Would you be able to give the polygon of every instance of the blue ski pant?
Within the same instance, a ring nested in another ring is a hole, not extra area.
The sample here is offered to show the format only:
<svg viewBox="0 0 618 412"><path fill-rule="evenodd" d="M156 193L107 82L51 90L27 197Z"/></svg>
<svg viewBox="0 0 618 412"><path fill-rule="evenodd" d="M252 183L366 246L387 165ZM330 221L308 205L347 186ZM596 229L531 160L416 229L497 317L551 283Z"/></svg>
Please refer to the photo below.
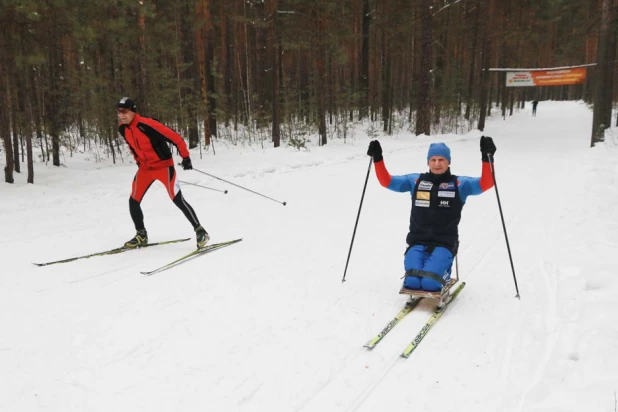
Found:
<svg viewBox="0 0 618 412"><path fill-rule="evenodd" d="M405 256L404 265L406 271L416 269L434 273L443 278L447 283L450 279L451 267L454 259L453 255L449 249L435 245L431 253L427 253L428 246L420 245L415 245L408 250ZM437 281L433 279L425 277L406 276L404 280L404 287L408 289L431 291L438 291L442 289L442 285Z"/></svg>

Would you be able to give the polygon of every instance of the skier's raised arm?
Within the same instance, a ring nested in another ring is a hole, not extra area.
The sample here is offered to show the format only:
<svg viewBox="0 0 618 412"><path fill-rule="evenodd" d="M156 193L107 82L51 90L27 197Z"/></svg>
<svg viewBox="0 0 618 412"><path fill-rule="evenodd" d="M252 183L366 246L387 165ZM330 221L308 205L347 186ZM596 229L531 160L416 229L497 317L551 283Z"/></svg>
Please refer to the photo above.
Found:
<svg viewBox="0 0 618 412"><path fill-rule="evenodd" d="M464 202L469 195L478 195L490 189L494 186L494 181L492 176L491 167L489 163L489 155L493 156L496 151L496 147L491 137L482 136L480 142L480 147L482 155L482 172L480 178L476 178L464 176L459 176L459 180L458 182L460 194Z"/></svg>
<svg viewBox="0 0 618 412"><path fill-rule="evenodd" d="M380 184L384 187L397 192L409 192L414 186L419 175L418 173L396 176L392 176L387 170L383 159L381 146L379 141L375 140L370 143L367 154L373 158L376 175Z"/></svg>

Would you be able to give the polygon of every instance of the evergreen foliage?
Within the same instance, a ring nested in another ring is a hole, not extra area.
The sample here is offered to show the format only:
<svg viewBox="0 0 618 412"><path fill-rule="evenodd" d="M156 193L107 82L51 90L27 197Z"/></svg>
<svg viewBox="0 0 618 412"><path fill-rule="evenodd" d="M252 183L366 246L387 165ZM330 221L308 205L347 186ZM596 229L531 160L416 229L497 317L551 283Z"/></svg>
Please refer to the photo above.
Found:
<svg viewBox="0 0 618 412"><path fill-rule="evenodd" d="M483 128L485 114L509 115L527 99L595 99L597 70L589 70L587 84L543 89L506 88L503 75L483 73L484 66L537 67L565 66L596 62L601 26L601 4L603 0L139 0L3 0L0 4L0 135L6 160L5 181L11 182L13 170L20 172L23 146L28 151L29 177L34 157L60 165L62 155L70 155L75 151L88 151L122 161L122 144L116 130L115 103L122 95L135 98L140 114L157 118L180 132L193 147L210 144L213 137L235 143L260 141L279 146L281 142L302 149L310 136L318 135L320 145L334 138L347 138L350 124L369 119L386 135L404 128L420 133L463 132L472 127ZM610 39L604 41L603 58L615 58L615 6L610 11ZM612 91L603 100L611 108ZM491 111L497 104L501 111Z"/></svg>

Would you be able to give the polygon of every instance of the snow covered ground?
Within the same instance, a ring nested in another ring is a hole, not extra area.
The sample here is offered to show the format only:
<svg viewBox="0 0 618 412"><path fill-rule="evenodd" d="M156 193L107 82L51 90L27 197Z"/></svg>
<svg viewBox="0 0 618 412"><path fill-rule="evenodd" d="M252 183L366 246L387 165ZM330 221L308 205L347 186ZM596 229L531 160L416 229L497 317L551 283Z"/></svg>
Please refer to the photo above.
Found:
<svg viewBox="0 0 618 412"><path fill-rule="evenodd" d="M618 386L618 283L614 265L618 244L618 186L617 137L609 131L606 144L589 149L592 114L583 103L542 101L536 118L527 109L507 119L491 118L485 133L496 141L496 174L521 297L517 300L494 189L467 200L460 229L459 269L466 288L408 360L398 356L432 313L430 302L423 302L371 352L362 345L382 329L407 300L399 294L410 205L409 195L394 193L380 187L372 169L345 283L341 282L369 159L365 153L369 139L360 127L353 138L300 152L290 148L218 147L217 155L192 153L195 167L289 204L284 206L192 171L178 171L182 180L230 191L227 195L184 184L182 190L215 242L243 237L244 241L151 277L140 275L192 250L194 241L44 267L31 265L117 247L135 234L127 207L135 164L96 163L90 155L63 158L63 168L36 164L36 185L25 184L26 175L17 175L15 185L0 183L0 411L379 411L615 411ZM381 138L386 166L393 175L425 171L428 143L442 140L452 148L452 173L471 176L480 175L479 131L465 134L417 137L407 133ZM192 228L168 197L162 185L154 183L142 203L151 242L193 236Z"/></svg>

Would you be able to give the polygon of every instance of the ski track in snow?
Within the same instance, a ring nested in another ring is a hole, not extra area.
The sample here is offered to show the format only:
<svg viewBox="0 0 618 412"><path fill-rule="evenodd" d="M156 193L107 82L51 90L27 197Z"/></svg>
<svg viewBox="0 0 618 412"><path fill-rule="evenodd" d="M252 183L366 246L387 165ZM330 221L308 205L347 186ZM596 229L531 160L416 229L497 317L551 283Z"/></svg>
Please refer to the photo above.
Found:
<svg viewBox="0 0 618 412"><path fill-rule="evenodd" d="M71 280L66 281L67 284L71 284L94 280L103 276L119 272L127 271L127 270L138 266L141 263L135 263L133 264L127 265L109 270L90 275L85 276L79 279ZM108 285L122 279L121 277L117 278L117 279L106 282L105 285Z"/></svg>
<svg viewBox="0 0 618 412"><path fill-rule="evenodd" d="M542 258L539 267L540 272L543 276L547 295L546 305L545 322L544 322L547 334L545 341L543 353L537 356L538 361L536 370L532 377L528 382L527 387L521 396L518 408L519 411L526 411L525 406L528 395L539 383L548 366L549 360L554 351L558 341L560 333L560 324L556 306L556 296L558 288L557 271L552 265L548 265Z"/></svg>
<svg viewBox="0 0 618 412"><path fill-rule="evenodd" d="M267 410L342 411L472 410L486 412L603 410L613 406L618 330L612 324L616 283L607 259L618 246L612 199L618 198L618 168L599 150L587 150L590 112L582 104L557 102L544 106L536 119L523 112L508 119L489 118L486 134L497 140L496 176L521 296L517 301L495 192L471 198L463 211L458 273L466 288L408 360L398 356L432 314L429 302L423 302L370 351L361 346L390 320L408 297L398 295L410 196L384 191L371 173L346 282L340 282L367 167L366 138L301 151L277 150L206 156L202 164L216 175L288 203L287 209L209 177L179 170L180 178L231 191L220 197L199 188L183 187L184 194L219 241L244 236L246 241L149 278L139 275L186 253L188 243L37 268L22 263L20 255L43 261L90 253L131 236L126 189L132 169L122 165L83 170L63 195L68 170L47 167L36 185L0 187L0 195L11 195L10 208L0 203L0 243L12 274L0 276L3 333L0 337L0 359L5 369L0 409L13 411L216 410L247 412ZM476 177L479 171L478 130L463 135L380 137L387 166L392 175L423 171L428 143L442 139L452 148L454 173ZM142 206L157 239L185 237L190 229L160 187L153 188ZM459 409L445 409L445 390ZM32 213L42 219L26 219Z"/></svg>
<svg viewBox="0 0 618 412"><path fill-rule="evenodd" d="M374 373L375 377L360 391L360 395L356 401L352 405L348 410L351 412L355 412L359 410L364 404L367 399L371 396L374 391L384 380L394 367L404 361L401 357L396 357L391 363L386 365L380 373Z"/></svg>

